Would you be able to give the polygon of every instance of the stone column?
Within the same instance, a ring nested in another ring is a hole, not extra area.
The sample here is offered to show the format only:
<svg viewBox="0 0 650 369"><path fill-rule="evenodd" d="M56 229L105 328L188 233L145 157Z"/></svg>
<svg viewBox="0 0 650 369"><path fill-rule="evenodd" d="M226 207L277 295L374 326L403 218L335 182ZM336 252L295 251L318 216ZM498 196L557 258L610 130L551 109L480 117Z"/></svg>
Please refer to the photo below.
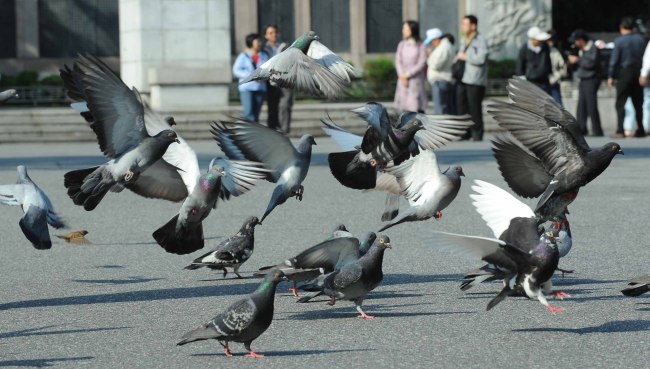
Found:
<svg viewBox="0 0 650 369"><path fill-rule="evenodd" d="M39 31L38 8L38 0L23 0L15 2L16 30L16 46L17 58L29 58L31 59L39 57Z"/></svg>
<svg viewBox="0 0 650 369"><path fill-rule="evenodd" d="M308 0L294 0L295 28L295 33L296 37L297 37L311 30L311 2Z"/></svg>
<svg viewBox="0 0 650 369"><path fill-rule="evenodd" d="M418 10L418 0L403 0L402 3L402 13L403 19L401 20L413 20L418 21L419 17Z"/></svg>
<svg viewBox="0 0 650 369"><path fill-rule="evenodd" d="M258 6L256 0L237 0L233 2L234 10L235 36L235 43L236 54L239 54L244 48L244 42L246 35L254 32L258 32Z"/></svg>
<svg viewBox="0 0 650 369"><path fill-rule="evenodd" d="M214 109L228 104L228 85L231 80L230 51L230 12L228 0L119 0L121 76L127 85L131 85L150 97L151 106L155 110L193 111Z"/></svg>
<svg viewBox="0 0 650 369"><path fill-rule="evenodd" d="M350 19L351 23L350 30L350 56L355 66L362 66L363 57L367 54L366 33L366 0L350 0Z"/></svg>

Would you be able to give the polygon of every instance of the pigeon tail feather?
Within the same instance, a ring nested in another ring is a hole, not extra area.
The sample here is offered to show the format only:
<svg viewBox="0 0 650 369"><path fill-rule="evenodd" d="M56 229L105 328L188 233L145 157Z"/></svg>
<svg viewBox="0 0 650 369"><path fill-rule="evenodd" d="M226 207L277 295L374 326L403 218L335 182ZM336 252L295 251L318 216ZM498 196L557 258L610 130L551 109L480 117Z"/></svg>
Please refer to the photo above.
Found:
<svg viewBox="0 0 650 369"><path fill-rule="evenodd" d="M155 231L152 235L156 242L168 252L180 255L194 252L204 247L203 231L201 223L192 228L183 228L181 232L176 233L176 226L179 214L177 214L164 225Z"/></svg>
<svg viewBox="0 0 650 369"><path fill-rule="evenodd" d="M90 211L95 208L115 183L111 174L106 171L104 167L97 166L68 172L64 175L64 185L67 189L67 194L73 201L75 205L82 205L86 211Z"/></svg>
<svg viewBox="0 0 650 369"><path fill-rule="evenodd" d="M371 189L375 187L376 183L376 169L366 163L359 162L357 155L359 150L333 153L328 155L328 159L330 170L334 177L344 186L355 189Z"/></svg>

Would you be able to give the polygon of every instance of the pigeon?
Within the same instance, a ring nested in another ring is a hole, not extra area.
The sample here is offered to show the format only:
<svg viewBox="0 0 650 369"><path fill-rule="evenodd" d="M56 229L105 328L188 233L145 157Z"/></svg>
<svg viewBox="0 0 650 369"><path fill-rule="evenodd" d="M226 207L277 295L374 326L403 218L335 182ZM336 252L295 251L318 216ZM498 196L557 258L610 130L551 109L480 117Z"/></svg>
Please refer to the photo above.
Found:
<svg viewBox="0 0 650 369"><path fill-rule="evenodd" d="M473 205L491 229L496 238L461 235L443 232L434 232L432 245L437 248L451 250L457 253L478 257L504 271L504 286L501 292L487 304L487 310L491 309L508 296L521 295L538 300L554 314L565 310L551 305L546 298L544 293L552 293L557 299L570 296L562 291L552 291L551 278L558 265L559 255L557 244L558 232L553 228L539 237L538 222L533 210L505 191L487 182L476 180L472 189L477 193L470 195L474 200Z"/></svg>
<svg viewBox="0 0 650 369"><path fill-rule="evenodd" d="M599 148L590 148L584 138L574 117L541 89L529 82L518 78L513 78L508 81L509 96L512 102L494 102L489 105L489 112L502 128L506 129L511 135L500 135L493 139L493 151L502 174L511 189L520 196L530 198L540 197L534 212L543 220L554 220L567 212L567 207L576 197L580 188L590 182L605 170L616 155L624 153L618 143L610 142Z"/></svg>
<svg viewBox="0 0 650 369"><path fill-rule="evenodd" d="M4 91L0 92L0 105L5 103L9 100L13 98L17 98L19 97L15 89L9 89Z"/></svg>
<svg viewBox="0 0 650 369"><path fill-rule="evenodd" d="M242 225L238 233L222 242L213 250L197 258L189 265L184 269L193 270L205 267L217 270L223 270L223 279L227 274L227 268L230 267L234 268L234 272L238 278L243 278L238 272L240 266L251 257L254 250L254 229L259 221L257 217L251 215Z"/></svg>
<svg viewBox="0 0 650 369"><path fill-rule="evenodd" d="M644 275L636 277L630 280L628 284L631 287L624 288L621 292L626 296L634 297L650 291L650 275Z"/></svg>
<svg viewBox="0 0 650 369"><path fill-rule="evenodd" d="M73 231L63 235L56 235L57 238L65 240L67 243L83 245L93 244L89 240L84 237L88 234L88 231L84 230L79 230L77 231Z"/></svg>
<svg viewBox="0 0 650 369"><path fill-rule="evenodd" d="M266 80L275 86L297 90L317 97L325 96L329 99L334 99L340 97L353 78L357 76L355 68L318 41L321 39L312 30L297 38L292 45L260 66L239 84L260 80Z"/></svg>
<svg viewBox="0 0 650 369"><path fill-rule="evenodd" d="M78 99L74 106L90 124L97 137L100 148L109 161L101 166L71 171L64 175L64 184L70 197L76 205L83 206L85 210L90 211L96 207L108 191L120 192L124 187L144 197L166 199L172 201L182 201L190 191L183 181L183 176L193 177L198 170L195 153L169 126L166 122L158 117L145 107L136 89L129 89L109 67L94 56L81 54L76 60L72 69L65 67L60 74L64 81L65 86L76 90L69 90L68 95Z"/></svg>
<svg viewBox="0 0 650 369"><path fill-rule="evenodd" d="M268 172L264 169L262 164L248 161L232 161L222 158L216 158L211 161L209 169L206 173L188 183L188 187L193 186L189 195L184 201L178 213L164 225L152 233L156 242L169 253L180 254L191 253L204 247L204 239L202 223L213 209L217 207L218 199L227 200L234 196L239 196L249 191L257 180L265 178Z"/></svg>
<svg viewBox="0 0 650 369"><path fill-rule="evenodd" d="M66 226L60 217L55 211L51 201L47 195L31 180L24 165L17 166L18 178L16 184L4 185L0 185L0 203L7 205L20 205L24 213L19 223L21 229L26 237L36 249L42 250L51 248L52 244L47 225L51 226L58 229Z"/></svg>
<svg viewBox="0 0 650 369"><path fill-rule="evenodd" d="M388 184L386 190L393 193L400 193L410 202L410 207L385 225L380 228L380 232L398 224L405 222L426 220L431 218L440 219L443 211L456 197L461 185L461 176L465 176L461 166L454 166L441 173L437 163L436 154L431 150L424 150L418 155L397 166L388 167L381 176L394 176L397 181L383 180L377 180L381 185ZM382 189L380 185L377 189Z"/></svg>
<svg viewBox="0 0 650 369"><path fill-rule="evenodd" d="M377 243L372 246L365 255L354 262L345 265L331 273L321 276L311 284L303 286L304 291L315 291L330 296L329 305L334 305L337 299L350 300L354 302L359 313L359 318L370 319L375 317L366 314L362 308L362 303L366 295L380 285L383 279L382 265L385 249L391 248L389 236L382 235ZM309 301L314 296L310 295L296 301L302 303Z"/></svg>
<svg viewBox="0 0 650 369"><path fill-rule="evenodd" d="M328 159L332 173L339 182L345 186L356 189L369 189L374 188L376 179L376 172L389 165L398 165L409 158L418 154L420 150L437 149L452 141L460 139L472 123L469 116L427 115L419 113L409 112L402 113L396 123L391 123L386 110L384 106L378 103L370 102L359 108L352 110L369 124L363 137L351 133L342 128L330 119L320 119L324 125L323 130L331 136L344 151L330 154ZM387 212L393 213L394 209Z"/></svg>
<svg viewBox="0 0 650 369"><path fill-rule="evenodd" d="M212 135L224 153L232 160L248 160L263 163L269 171L266 177L268 181L277 184L264 214L260 220L260 225L276 206L282 204L289 198L294 196L301 202L304 190L302 184L308 172L311 159L312 145L317 145L313 136L308 134L302 136L295 147L291 143L288 137L281 133L254 122L242 120L234 121L215 121L212 126Z"/></svg>
<svg viewBox="0 0 650 369"><path fill-rule="evenodd" d="M229 347L229 342L242 342L248 352L247 356L257 358L265 356L254 352L251 348L251 343L267 330L273 320L275 291L278 283L285 279L284 275L281 271L273 270L268 275L255 292L244 298L237 301L231 305L223 312L216 316L211 320L197 328L183 335L181 341L176 344L181 346L192 342L211 339L216 339L223 346L225 355L230 358L232 354Z"/></svg>

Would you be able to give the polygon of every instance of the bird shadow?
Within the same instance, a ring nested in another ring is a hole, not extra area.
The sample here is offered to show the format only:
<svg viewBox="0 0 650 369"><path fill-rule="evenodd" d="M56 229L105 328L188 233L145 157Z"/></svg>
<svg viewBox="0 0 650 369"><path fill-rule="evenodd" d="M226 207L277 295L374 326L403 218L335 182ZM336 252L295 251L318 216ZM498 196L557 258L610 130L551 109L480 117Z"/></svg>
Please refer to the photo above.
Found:
<svg viewBox="0 0 650 369"><path fill-rule="evenodd" d="M213 285L202 287L167 288L113 293L73 296L18 301L0 304L0 310L39 307L86 305L141 301L169 300L195 298L231 295L240 295L248 293L254 290L257 285L256 283L244 283L240 284L220 285Z"/></svg>
<svg viewBox="0 0 650 369"><path fill-rule="evenodd" d="M50 335L75 334L80 333L92 332L111 331L115 330L128 329L132 327L112 327L96 328L76 329L54 330L46 330L51 328L58 327L55 325L45 326L36 328L32 328L10 332L6 332L0 333L0 339L20 337L39 336Z"/></svg>
<svg viewBox="0 0 650 369"><path fill-rule="evenodd" d="M276 319L279 320L304 320L327 319L347 319L356 317L356 311L353 306L346 306L338 308L332 308L325 305L323 309L305 311L288 315L286 318ZM474 313L472 312L465 311L451 312L400 312L388 311L395 306L379 305L367 305L362 309L368 314L378 318L399 317L411 317L456 314L463 314ZM387 309L383 311L382 309Z"/></svg>
<svg viewBox="0 0 650 369"><path fill-rule="evenodd" d="M256 280L260 279L260 278L253 276L245 276L241 278L235 276L233 277L229 277L225 278L221 277L212 279L201 279L196 281L203 282L219 282L223 281L244 280L251 280L256 279ZM223 272L219 272L220 274Z"/></svg>
<svg viewBox="0 0 650 369"><path fill-rule="evenodd" d="M87 246L94 246L92 245L99 246L125 246L146 245L157 245L157 242L153 241L133 241L135 242L130 242L110 243L94 243Z"/></svg>
<svg viewBox="0 0 650 369"><path fill-rule="evenodd" d="M602 280L587 278L562 277L558 278L553 278L553 286L577 285L592 284L612 284L626 282L623 280Z"/></svg>
<svg viewBox="0 0 650 369"><path fill-rule="evenodd" d="M128 277L126 279L74 279L71 281L79 283L95 284L116 285L143 283L165 279L163 278L145 278L138 276Z"/></svg>
<svg viewBox="0 0 650 369"><path fill-rule="evenodd" d="M435 282L458 281L462 280L462 274L448 274L430 275L412 274L398 273L396 274L385 274L382 283L383 286L396 285L412 284L427 283Z"/></svg>
<svg viewBox="0 0 650 369"><path fill-rule="evenodd" d="M572 333L581 335L595 333L616 333L635 332L650 331L650 320L619 320L617 321L610 321L597 326L578 328L558 328L542 327L518 329L511 330L514 332L547 332Z"/></svg>
<svg viewBox="0 0 650 369"><path fill-rule="evenodd" d="M276 356L280 357L283 356L297 356L316 355L329 354L349 352L354 352L373 351L376 349L367 348L362 349L348 349L326 350L322 349L318 350L298 350L276 351L270 351L258 352L264 355L269 357ZM199 357L203 357L224 356L224 353L203 353L201 354L192 354L191 356ZM247 354L234 354L234 356L244 356Z"/></svg>
<svg viewBox="0 0 650 369"><path fill-rule="evenodd" d="M97 266L94 267L100 269L100 268L107 269L118 269L125 268L125 266L119 265L99 265Z"/></svg>
<svg viewBox="0 0 650 369"><path fill-rule="evenodd" d="M81 356L79 357L73 357L51 358L16 360L8 360L0 361L0 367L49 367L57 364L58 363L67 363L77 361L81 361L95 359L91 356Z"/></svg>
<svg viewBox="0 0 650 369"><path fill-rule="evenodd" d="M639 311L650 311L650 306L648 307L637 308L634 310ZM638 303L635 305L650 305L650 303Z"/></svg>

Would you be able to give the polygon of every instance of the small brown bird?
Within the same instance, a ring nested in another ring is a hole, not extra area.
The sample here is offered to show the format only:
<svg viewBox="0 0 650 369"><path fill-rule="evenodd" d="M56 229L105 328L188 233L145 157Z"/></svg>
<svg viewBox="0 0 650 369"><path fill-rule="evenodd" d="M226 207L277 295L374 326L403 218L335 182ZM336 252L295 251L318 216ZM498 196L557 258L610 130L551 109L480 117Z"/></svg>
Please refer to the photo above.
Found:
<svg viewBox="0 0 650 369"><path fill-rule="evenodd" d="M78 244L83 245L92 244L92 242L91 242L84 237L89 232L85 230L80 230L78 231L73 231L68 233L64 235L56 235L56 238L57 237L64 240L68 243Z"/></svg>

